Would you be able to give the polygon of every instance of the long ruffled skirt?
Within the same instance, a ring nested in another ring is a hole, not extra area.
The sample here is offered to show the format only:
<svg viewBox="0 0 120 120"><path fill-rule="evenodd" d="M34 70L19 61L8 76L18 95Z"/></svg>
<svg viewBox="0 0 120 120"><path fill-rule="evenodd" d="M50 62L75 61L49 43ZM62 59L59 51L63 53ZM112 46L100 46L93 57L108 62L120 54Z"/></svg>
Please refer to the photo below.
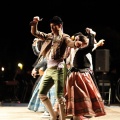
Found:
<svg viewBox="0 0 120 120"><path fill-rule="evenodd" d="M78 72L72 72L68 77L66 83L65 91L66 105L66 115L73 114L71 115L80 116L96 116L94 117L102 116L106 114L103 101L98 89L97 88L94 83L92 78L89 72L82 73Z"/></svg>

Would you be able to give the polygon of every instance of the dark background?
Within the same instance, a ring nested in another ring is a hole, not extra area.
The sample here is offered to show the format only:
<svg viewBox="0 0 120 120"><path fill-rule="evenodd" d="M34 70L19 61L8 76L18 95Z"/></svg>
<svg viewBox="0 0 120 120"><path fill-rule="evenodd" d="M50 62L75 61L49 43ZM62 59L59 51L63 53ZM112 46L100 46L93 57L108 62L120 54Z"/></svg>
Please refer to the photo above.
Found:
<svg viewBox="0 0 120 120"><path fill-rule="evenodd" d="M72 1L52 0L45 1L38 0L40 1L31 1L25 2L17 1L13 2L9 1L5 1L1 3L0 12L0 17L1 15L0 22L0 26L1 30L0 35L0 68L3 66L8 70L10 74L13 73L12 77L7 79L12 79L14 75L14 70L19 62L23 63L25 71L26 70L32 70L32 65L36 59L37 58L33 53L31 45L34 38L30 32L30 28L29 24L32 20L34 16L38 16L44 19L43 20L43 21L39 23L38 27L40 27L38 29L47 33L50 32L49 21L52 17L56 15L61 17L64 22L64 32L70 35L70 36L74 34L75 33L80 31L84 33L85 28L87 27L91 27L97 34L96 38L97 40L101 39L105 39L105 45L101 48L104 49L104 48L110 50L110 60L111 60L110 64L118 69L119 69L120 65L120 52L119 54L120 48L120 23L119 13L120 5L118 2L114 1L104 3L106 2L101 1L77 0Z"/></svg>
<svg viewBox="0 0 120 120"><path fill-rule="evenodd" d="M64 23L64 32L71 36L77 32L85 32L85 28L88 27L92 28L97 33L96 40L105 39L105 43L104 46L98 49L110 49L110 71L114 73L110 77L113 82L112 83L114 90L113 89L113 95L115 94L114 89L115 90L116 82L119 77L120 69L120 30L120 18L119 14L120 8L120 3L115 1L107 1L97 0L93 1L87 0L76 0L72 1L58 0L47 0L21 1L18 0L13 2L14 1L2 1L0 8L0 64L0 68L5 67L4 73L0 70L0 81L8 81L17 80L19 84L15 85L15 83L5 82L0 82L0 100L6 100L11 101L11 99L19 100L21 102L29 102L31 95L33 86L36 79L33 79L31 75L32 66L35 61L37 57L34 54L32 50L32 44L34 37L30 32L30 26L29 24L32 20L34 16L38 16L44 20L38 24L38 28L39 30L47 33L50 32L49 20L56 15L61 17ZM18 71L17 65L20 61L23 65L23 71ZM93 61L95 64L95 52L93 52ZM111 97L114 99L116 96ZM118 70L116 71L113 70Z"/></svg>

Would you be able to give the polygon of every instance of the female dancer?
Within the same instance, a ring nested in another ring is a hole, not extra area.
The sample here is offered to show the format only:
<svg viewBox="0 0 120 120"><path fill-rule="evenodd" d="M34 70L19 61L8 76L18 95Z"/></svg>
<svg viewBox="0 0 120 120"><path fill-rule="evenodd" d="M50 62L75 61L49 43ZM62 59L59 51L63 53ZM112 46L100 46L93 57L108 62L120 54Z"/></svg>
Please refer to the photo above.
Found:
<svg viewBox="0 0 120 120"><path fill-rule="evenodd" d="M104 104L100 94L95 84L94 84L92 75L90 71L90 62L87 57L86 55L89 53L91 53L93 48L94 48L94 39L96 34L92 29L86 28L86 33L87 31L88 36L85 36L81 33L76 35L75 38L77 40L81 41L81 48L78 48L78 49L75 54L73 61L73 66L71 69L66 82L65 92L66 104L66 113L67 115L72 114L73 116L73 120L82 120L81 116L84 116L88 118L95 116L96 117L105 115L106 113L105 114Z"/></svg>

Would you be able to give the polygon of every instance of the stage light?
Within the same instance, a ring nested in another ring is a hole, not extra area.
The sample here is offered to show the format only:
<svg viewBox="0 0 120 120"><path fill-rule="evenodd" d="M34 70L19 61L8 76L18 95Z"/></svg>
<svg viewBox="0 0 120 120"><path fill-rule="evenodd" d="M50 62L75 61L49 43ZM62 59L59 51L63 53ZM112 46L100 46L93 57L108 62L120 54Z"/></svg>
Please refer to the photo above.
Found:
<svg viewBox="0 0 120 120"><path fill-rule="evenodd" d="M22 70L23 68L23 64L22 63L18 63L18 67Z"/></svg>
<svg viewBox="0 0 120 120"><path fill-rule="evenodd" d="M2 66L1 71L4 71L6 69L3 67Z"/></svg>

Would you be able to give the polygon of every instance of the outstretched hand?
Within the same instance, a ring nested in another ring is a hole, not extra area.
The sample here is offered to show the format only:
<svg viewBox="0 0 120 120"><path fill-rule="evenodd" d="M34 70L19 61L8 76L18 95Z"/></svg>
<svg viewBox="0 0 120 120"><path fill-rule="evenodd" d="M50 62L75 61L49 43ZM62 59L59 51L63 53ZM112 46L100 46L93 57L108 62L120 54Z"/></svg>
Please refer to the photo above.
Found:
<svg viewBox="0 0 120 120"><path fill-rule="evenodd" d="M92 35L96 36L96 32L94 31L90 28L87 28L85 29L87 34L94 34Z"/></svg>
<svg viewBox="0 0 120 120"><path fill-rule="evenodd" d="M33 21L30 22L31 27L32 26L40 21L42 21L43 18L40 19L39 16L35 16L34 18L33 16Z"/></svg>
<svg viewBox="0 0 120 120"><path fill-rule="evenodd" d="M99 40L98 44L99 46L103 46L105 41L106 40L102 39L100 40Z"/></svg>
<svg viewBox="0 0 120 120"><path fill-rule="evenodd" d="M42 21L43 18L41 18L41 20L39 16L35 16L33 19L33 21L37 21L36 22Z"/></svg>

